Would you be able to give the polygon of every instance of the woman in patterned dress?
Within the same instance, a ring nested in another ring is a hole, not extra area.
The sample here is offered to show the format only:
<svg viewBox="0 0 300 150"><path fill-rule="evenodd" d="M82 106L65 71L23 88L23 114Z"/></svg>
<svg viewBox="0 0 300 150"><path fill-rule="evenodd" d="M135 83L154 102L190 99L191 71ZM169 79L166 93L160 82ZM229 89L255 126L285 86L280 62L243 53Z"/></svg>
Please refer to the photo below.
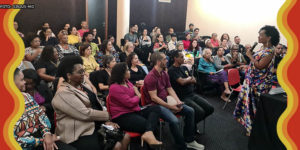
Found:
<svg viewBox="0 0 300 150"><path fill-rule="evenodd" d="M255 98L261 94L268 93L272 86L271 82L273 74L272 75L274 52L274 48L279 42L280 38L278 30L273 26L269 26L267 25L260 29L258 39L259 43L262 43L263 45L259 51L253 52L249 49L246 54L250 59L251 61L247 69L245 74L245 78L241 92L239 94L237 103L236 107L234 111L234 115L238 122L239 122L245 127L247 132L247 136L250 136L253 120L255 116L256 110L256 103L257 103Z"/></svg>

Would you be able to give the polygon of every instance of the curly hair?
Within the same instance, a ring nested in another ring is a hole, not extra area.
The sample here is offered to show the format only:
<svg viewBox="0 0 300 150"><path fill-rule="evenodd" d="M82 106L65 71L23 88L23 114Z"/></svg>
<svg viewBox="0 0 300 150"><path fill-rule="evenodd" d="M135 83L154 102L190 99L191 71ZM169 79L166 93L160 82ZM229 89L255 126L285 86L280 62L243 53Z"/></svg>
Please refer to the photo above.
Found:
<svg viewBox="0 0 300 150"><path fill-rule="evenodd" d="M124 83L124 80L126 71L128 71L128 67L126 63L124 62L120 63L119 63L114 66L111 72L111 75L109 83L110 85L115 83L120 84Z"/></svg>
<svg viewBox="0 0 300 150"><path fill-rule="evenodd" d="M278 44L280 40L280 36L279 32L276 28L275 26L266 25L259 30L260 31L264 30L266 35L267 36L271 37L271 44L274 46L278 45Z"/></svg>
<svg viewBox="0 0 300 150"><path fill-rule="evenodd" d="M102 44L101 45L100 50L105 56L107 46L109 42L112 42L108 40L104 40Z"/></svg>
<svg viewBox="0 0 300 150"><path fill-rule="evenodd" d="M67 75L67 73L72 73L74 70L74 66L77 64L83 64L83 61L81 57L79 56L65 56L60 63L58 67L57 77L63 77L65 80L66 81L68 80Z"/></svg>
<svg viewBox="0 0 300 150"><path fill-rule="evenodd" d="M41 54L41 56L39 60L40 61L47 62L52 61L56 61L54 58L54 47L50 45L46 45L48 46L45 46Z"/></svg>

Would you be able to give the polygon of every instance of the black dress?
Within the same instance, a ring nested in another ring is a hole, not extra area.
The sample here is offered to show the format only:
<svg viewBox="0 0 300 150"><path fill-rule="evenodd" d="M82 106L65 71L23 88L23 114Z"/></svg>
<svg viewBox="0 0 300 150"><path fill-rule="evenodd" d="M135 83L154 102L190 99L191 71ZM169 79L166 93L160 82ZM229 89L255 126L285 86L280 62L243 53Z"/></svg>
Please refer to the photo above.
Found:
<svg viewBox="0 0 300 150"><path fill-rule="evenodd" d="M130 77L129 81L134 85L135 85L137 81L141 80L145 80L144 79L146 75L146 74L142 67L141 66L137 66L138 70L137 72L133 71L130 67L129 69L130 73Z"/></svg>

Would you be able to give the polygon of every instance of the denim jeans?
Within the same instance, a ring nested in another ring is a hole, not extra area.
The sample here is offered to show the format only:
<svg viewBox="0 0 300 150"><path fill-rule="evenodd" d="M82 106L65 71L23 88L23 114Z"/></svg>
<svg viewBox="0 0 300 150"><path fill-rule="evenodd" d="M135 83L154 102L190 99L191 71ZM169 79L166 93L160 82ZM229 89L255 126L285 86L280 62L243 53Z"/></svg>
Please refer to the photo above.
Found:
<svg viewBox="0 0 300 150"><path fill-rule="evenodd" d="M195 140L195 132L194 113L194 109L186 105L183 105L183 107L181 111L176 114L183 116L185 118L184 120L185 124L184 129L184 135L183 137L182 133L179 128L179 121L178 119L172 111L165 107L161 106L161 115L160 115L163 120L169 123L170 129L176 143L179 147L177 148L181 149L179 150L186 149L186 145L185 142L191 142Z"/></svg>

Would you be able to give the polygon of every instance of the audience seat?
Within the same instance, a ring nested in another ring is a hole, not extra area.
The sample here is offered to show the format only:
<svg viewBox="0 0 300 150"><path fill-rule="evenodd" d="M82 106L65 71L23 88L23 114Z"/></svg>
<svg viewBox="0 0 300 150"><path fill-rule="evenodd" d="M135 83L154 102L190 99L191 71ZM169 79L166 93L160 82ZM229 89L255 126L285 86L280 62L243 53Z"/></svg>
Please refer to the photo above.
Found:
<svg viewBox="0 0 300 150"><path fill-rule="evenodd" d="M242 85L240 85L240 77L238 69L229 69L228 72L228 83L229 87L232 91L239 92L241 91L242 87ZM226 101L223 107L224 110L226 106L228 102L228 101ZM227 97L230 98L233 92L231 92L231 94Z"/></svg>

